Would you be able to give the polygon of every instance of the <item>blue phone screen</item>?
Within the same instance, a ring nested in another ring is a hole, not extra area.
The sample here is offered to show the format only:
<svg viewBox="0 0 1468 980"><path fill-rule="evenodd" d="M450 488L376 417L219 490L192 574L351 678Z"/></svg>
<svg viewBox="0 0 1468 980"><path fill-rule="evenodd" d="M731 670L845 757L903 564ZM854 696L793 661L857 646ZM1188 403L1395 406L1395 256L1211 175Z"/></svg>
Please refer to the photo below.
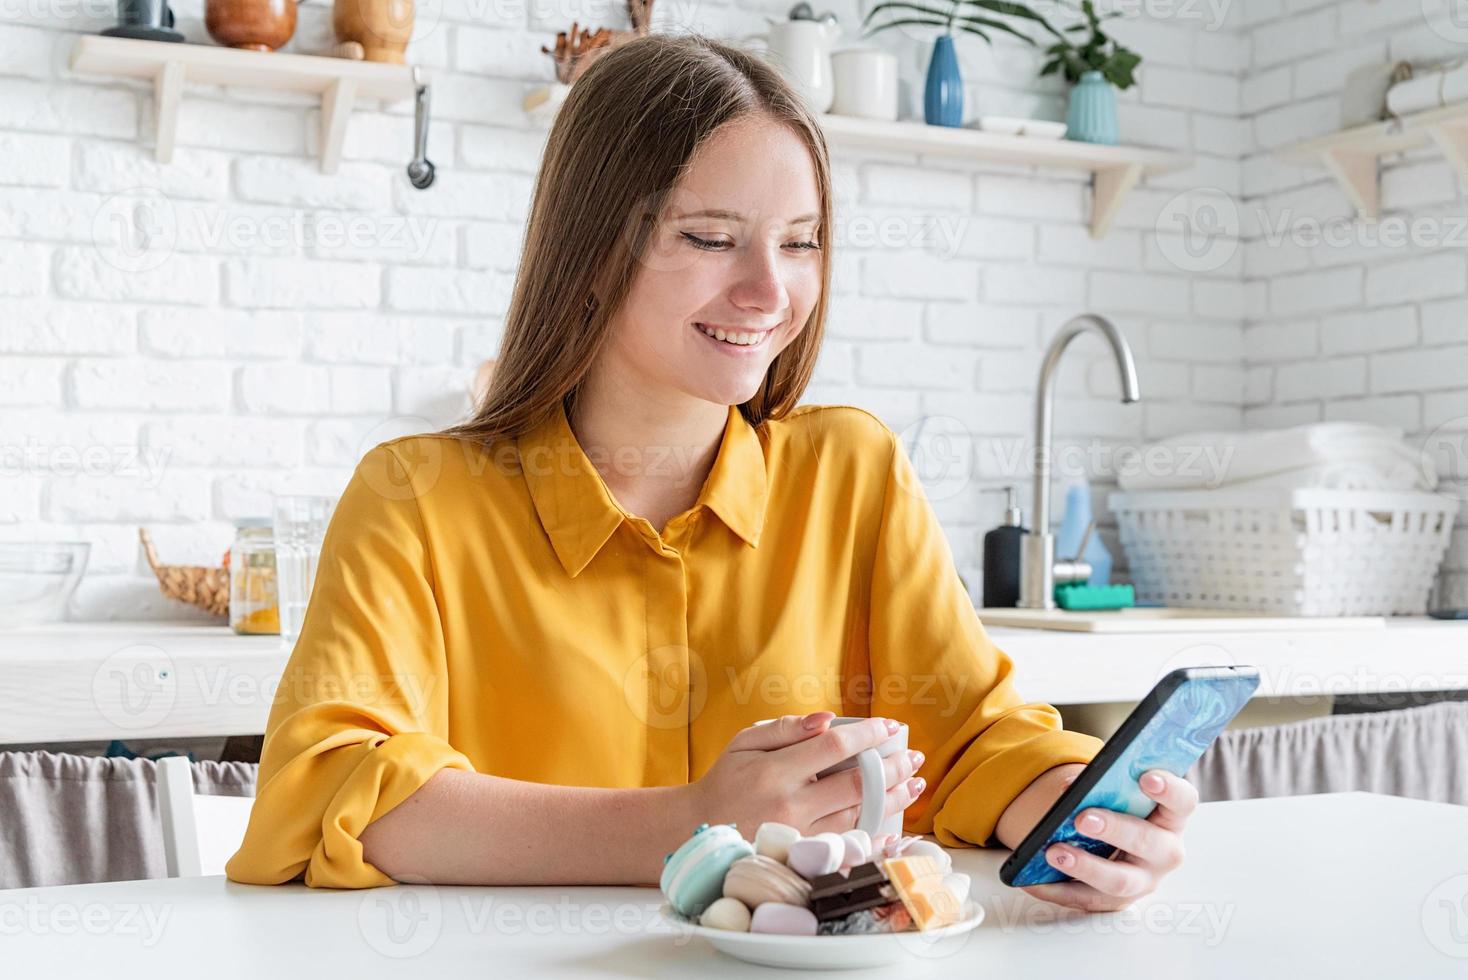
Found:
<svg viewBox="0 0 1468 980"><path fill-rule="evenodd" d="M1070 876L1054 868L1045 859L1046 848L1059 841L1105 857L1113 852L1113 846L1090 838L1076 831L1074 819L1081 811L1094 807L1146 817L1157 805L1140 790L1139 777L1151 769L1161 769L1183 777L1249 699L1258 685L1257 673L1233 676L1185 679L1117 759L1015 877L1012 883L1015 887L1069 880Z"/></svg>

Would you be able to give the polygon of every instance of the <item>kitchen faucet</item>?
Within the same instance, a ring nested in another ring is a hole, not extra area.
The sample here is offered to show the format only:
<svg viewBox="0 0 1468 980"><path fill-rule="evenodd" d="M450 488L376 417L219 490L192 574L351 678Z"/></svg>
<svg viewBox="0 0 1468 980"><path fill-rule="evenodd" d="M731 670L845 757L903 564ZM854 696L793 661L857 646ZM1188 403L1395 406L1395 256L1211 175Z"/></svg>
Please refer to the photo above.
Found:
<svg viewBox="0 0 1468 980"><path fill-rule="evenodd" d="M1066 347L1075 337L1088 330L1101 334L1107 341L1117 362L1124 404L1138 402L1140 397L1133 355L1123 335L1109 320L1090 313L1076 316L1064 324L1049 345L1042 363L1036 395L1036 427L1034 488L1031 529L1023 538L1021 549L1021 573L1019 607L1046 610L1056 608L1053 594L1056 583L1083 581L1090 577L1091 569L1079 553L1074 559L1057 562L1054 555L1055 539L1050 530L1050 480L1054 374Z"/></svg>

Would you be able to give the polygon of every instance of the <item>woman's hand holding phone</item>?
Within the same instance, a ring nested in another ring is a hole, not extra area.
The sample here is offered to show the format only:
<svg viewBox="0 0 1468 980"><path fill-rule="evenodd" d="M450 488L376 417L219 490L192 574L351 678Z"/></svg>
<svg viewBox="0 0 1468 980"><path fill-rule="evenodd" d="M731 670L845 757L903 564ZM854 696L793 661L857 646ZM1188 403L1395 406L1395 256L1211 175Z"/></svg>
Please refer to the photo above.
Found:
<svg viewBox="0 0 1468 980"><path fill-rule="evenodd" d="M1045 851L1047 863L1073 878L1069 881L1023 886L1023 890L1045 902L1089 912L1115 911L1126 908L1137 899L1154 891L1166 875L1180 866L1184 860L1183 829L1198 803L1198 790L1185 779L1163 770L1148 770L1139 781L1142 792L1158 804L1147 818L1091 807L1078 813L1076 827L1087 836L1119 848L1110 860L1064 843L1051 844ZM1051 771L1060 777L1049 785L1050 800L1039 803L1042 813L1086 767L1074 763Z"/></svg>
<svg viewBox="0 0 1468 980"><path fill-rule="evenodd" d="M898 731L898 722L880 718L832 727L833 712L823 711L802 716L788 715L738 732L705 775L689 786L697 822L735 823L748 838L765 820L788 824L807 836L826 831L840 832L856 828L862 799L860 772L854 768L816 779L816 774L867 749L876 748ZM923 792L926 781L912 774L923 764L922 752L904 751L883 759L886 815L902 812Z"/></svg>

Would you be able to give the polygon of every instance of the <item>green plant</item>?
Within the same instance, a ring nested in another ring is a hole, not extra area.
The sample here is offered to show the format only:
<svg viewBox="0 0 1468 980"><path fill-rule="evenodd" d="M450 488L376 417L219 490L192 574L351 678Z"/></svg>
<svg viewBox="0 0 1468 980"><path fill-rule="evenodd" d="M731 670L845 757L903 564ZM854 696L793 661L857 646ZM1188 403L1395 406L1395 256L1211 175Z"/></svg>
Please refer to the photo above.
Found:
<svg viewBox="0 0 1468 980"><path fill-rule="evenodd" d="M865 34L869 35L888 28L913 25L942 27L946 33L952 33L955 29L976 35L992 43L992 39L985 29L1007 33L1033 45L1034 40L1010 24L991 15L1011 17L1038 24L1057 37L1063 37L1043 17L1024 4L1005 0L935 0L937 6L903 0L885 0L876 5L864 18L862 26ZM898 16L869 28L873 18L884 11L894 12ZM947 9L940 9L946 1Z"/></svg>
<svg viewBox="0 0 1468 980"><path fill-rule="evenodd" d="M1066 28L1064 34L1056 34L1057 40L1045 50L1049 58L1040 73L1042 77L1063 70L1064 77L1074 85L1085 71L1099 71L1105 78L1119 89L1125 90L1135 83L1134 72L1142 58L1105 34L1101 27L1102 20L1120 15L1118 11L1103 16L1097 14L1093 0L1082 0L1080 9L1087 22ZM1078 46L1065 34L1076 34L1090 32L1084 43Z"/></svg>

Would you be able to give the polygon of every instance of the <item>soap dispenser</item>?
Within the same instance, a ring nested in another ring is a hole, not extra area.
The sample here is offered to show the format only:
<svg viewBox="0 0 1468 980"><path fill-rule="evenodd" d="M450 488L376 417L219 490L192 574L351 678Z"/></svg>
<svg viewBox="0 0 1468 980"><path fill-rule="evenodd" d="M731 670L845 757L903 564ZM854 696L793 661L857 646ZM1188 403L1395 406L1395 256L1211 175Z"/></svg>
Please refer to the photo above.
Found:
<svg viewBox="0 0 1468 980"><path fill-rule="evenodd" d="M1016 487L1007 486L1000 488L1006 495L1004 522L985 534L983 540L983 573L982 592L983 606L987 608L1012 608L1017 606L1020 594L1022 538L1029 532L1022 525L1022 513L1018 503Z"/></svg>

